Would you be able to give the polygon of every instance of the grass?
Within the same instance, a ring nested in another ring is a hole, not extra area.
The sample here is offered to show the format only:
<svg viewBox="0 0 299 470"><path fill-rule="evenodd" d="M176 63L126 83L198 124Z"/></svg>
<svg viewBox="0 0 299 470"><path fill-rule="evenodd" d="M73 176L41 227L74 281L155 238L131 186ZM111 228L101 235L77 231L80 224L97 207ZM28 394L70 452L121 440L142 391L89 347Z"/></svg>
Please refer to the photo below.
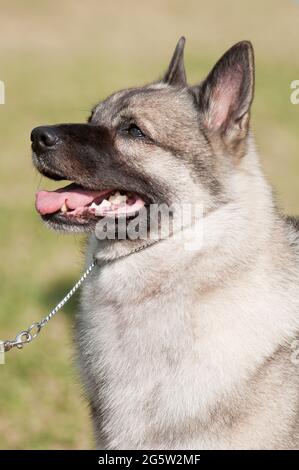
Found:
<svg viewBox="0 0 299 470"><path fill-rule="evenodd" d="M278 200L285 211L295 214L299 212L299 206L296 188L299 171L298 144L298 126L299 106L290 105L290 81L299 78L296 66L297 44L296 40L299 6L295 1L269 0L262 3L256 0L240 2L226 1L173 1L142 3L132 0L126 2L66 1L5 1L1 2L0 47L0 78L6 84L6 104L0 106L1 155L0 164L0 210L1 262L0 337L7 339L48 312L79 276L82 264L82 238L58 235L45 229L34 210L34 193L38 187L55 188L52 182L42 181L31 166L29 139L30 130L40 123L75 122L86 120L91 105L117 88L141 84L161 75L178 37L184 33L187 37L186 62L190 80L195 82L201 79L222 52L234 42L244 38L250 38L256 46L257 66L256 98L253 110L253 124L265 171L276 188ZM92 447L93 443L87 407L73 362L72 317L76 307L77 297L51 323L38 339L24 350L8 353L6 365L0 366L0 449L80 449Z"/></svg>

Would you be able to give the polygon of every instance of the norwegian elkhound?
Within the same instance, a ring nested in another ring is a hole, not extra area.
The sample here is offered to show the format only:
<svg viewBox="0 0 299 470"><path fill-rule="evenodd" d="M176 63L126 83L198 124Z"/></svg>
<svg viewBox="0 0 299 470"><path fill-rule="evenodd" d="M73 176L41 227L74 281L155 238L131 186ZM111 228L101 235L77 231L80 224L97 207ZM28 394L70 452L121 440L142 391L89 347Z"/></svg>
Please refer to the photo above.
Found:
<svg viewBox="0 0 299 470"><path fill-rule="evenodd" d="M56 229L91 232L87 257L87 266L95 259L97 263L84 286L80 311L76 324L76 343L79 361L93 418L97 447L107 449L294 449L299 447L298 419L299 381L296 341L299 327L299 242L297 220L282 216L277 209L270 188L263 175L249 124L250 109L254 90L254 60L251 42L241 41L226 52L203 81L195 86L187 85L183 57L185 39L180 38L164 78L145 86L117 92L94 107L87 123L41 126L32 131L33 161L41 173L55 180L70 180L72 184L53 192L40 191L37 195L36 206L45 221ZM187 248L183 237L176 236L187 227L179 222L178 207L198 205L202 207L190 225L200 227L201 237L196 238L192 249ZM171 229L167 232L161 211L157 226L151 227L151 207L169 207ZM125 236L119 236L119 225L125 226Z"/></svg>

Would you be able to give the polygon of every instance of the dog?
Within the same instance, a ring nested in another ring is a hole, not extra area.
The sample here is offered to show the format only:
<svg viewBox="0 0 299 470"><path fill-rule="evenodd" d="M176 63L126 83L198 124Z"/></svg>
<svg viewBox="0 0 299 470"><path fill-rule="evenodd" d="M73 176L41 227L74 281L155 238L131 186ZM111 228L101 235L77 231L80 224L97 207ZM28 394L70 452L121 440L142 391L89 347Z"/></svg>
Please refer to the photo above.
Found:
<svg viewBox="0 0 299 470"><path fill-rule="evenodd" d="M244 40L231 47L219 60L204 80L194 86L187 85L183 56L185 39L180 38L164 77L148 85L117 92L94 107L87 123L41 126L32 130L33 163L42 174L54 180L69 180L71 185L53 192L39 191L35 206L47 225L59 230L89 232L86 265L96 260L96 265L83 287L80 311L76 318L75 341L78 361L90 406L95 432L96 444L98 449L298 449L299 373L293 354L299 327L299 240L297 220L283 216L277 208L271 189L262 172L250 125L250 112L254 91L254 53L250 42ZM177 235L185 228L179 222L176 208L201 203L202 209L192 226L201 226L202 239L196 238L196 249L187 249L183 238ZM151 232L147 226L145 237L129 237L128 228L139 217L137 226L144 226L154 205L170 207L171 230L167 231L161 217ZM104 237L103 233L115 234L121 221L125 221L125 237Z"/></svg>

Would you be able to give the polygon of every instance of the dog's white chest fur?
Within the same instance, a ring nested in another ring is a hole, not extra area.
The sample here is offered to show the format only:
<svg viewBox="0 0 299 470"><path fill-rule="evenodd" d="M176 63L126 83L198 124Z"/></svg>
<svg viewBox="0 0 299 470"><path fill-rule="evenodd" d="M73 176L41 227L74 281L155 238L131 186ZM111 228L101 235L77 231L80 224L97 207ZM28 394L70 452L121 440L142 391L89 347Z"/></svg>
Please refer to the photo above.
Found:
<svg viewBox="0 0 299 470"><path fill-rule="evenodd" d="M257 265L254 272L232 278L229 283L216 288L203 285L205 264L196 260L191 265L185 253L186 264L177 262L183 255L172 246L168 253L162 245L168 241L139 253L98 268L84 287L82 308L77 327L82 370L92 406L98 446L121 449L128 448L224 448L285 446L285 437L280 435L287 424L281 419L294 419L291 406L288 414L285 408L286 397L277 397L277 387L284 380L282 366L290 354L279 351L282 342L294 333L293 306L285 305L281 291L273 289L273 279L268 283L267 272ZM269 430L268 421L270 415L278 427ZM273 363L267 363L268 357L279 356ZM290 385L287 395L294 391ZM258 370L263 370L261 377Z"/></svg>

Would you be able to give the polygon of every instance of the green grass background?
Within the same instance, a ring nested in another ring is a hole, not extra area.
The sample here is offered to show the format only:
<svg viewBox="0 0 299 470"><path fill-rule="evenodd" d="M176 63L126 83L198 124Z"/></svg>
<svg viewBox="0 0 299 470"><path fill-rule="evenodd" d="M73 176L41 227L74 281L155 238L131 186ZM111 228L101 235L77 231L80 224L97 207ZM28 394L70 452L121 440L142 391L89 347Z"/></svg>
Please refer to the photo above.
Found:
<svg viewBox="0 0 299 470"><path fill-rule="evenodd" d="M290 103L290 82L299 78L299 44L298 37L299 3L294 0L265 0L229 1L171 0L146 2L132 0L122 1L68 0L26 1L2 0L0 6L0 78L6 85L6 105L0 105L0 258L1 262L0 305L0 338L7 339L48 312L79 276L82 264L82 238L49 232L41 223L34 210L34 193L39 188L54 188L55 184L39 177L31 165L29 135L34 126L47 123L84 121L94 103L116 89L148 82L160 76L165 68L178 38L183 34L187 37L186 64L190 82L199 81L223 52L234 43L242 39L251 39L255 46L257 71L256 92L252 122L265 170L275 188L280 206L289 213L298 214L299 140L298 131L299 107ZM73 361L72 318L77 302L77 297L51 323L38 339L23 351L11 351L6 358L6 365L0 365L0 449L75 449L92 448L93 442L87 406Z"/></svg>

